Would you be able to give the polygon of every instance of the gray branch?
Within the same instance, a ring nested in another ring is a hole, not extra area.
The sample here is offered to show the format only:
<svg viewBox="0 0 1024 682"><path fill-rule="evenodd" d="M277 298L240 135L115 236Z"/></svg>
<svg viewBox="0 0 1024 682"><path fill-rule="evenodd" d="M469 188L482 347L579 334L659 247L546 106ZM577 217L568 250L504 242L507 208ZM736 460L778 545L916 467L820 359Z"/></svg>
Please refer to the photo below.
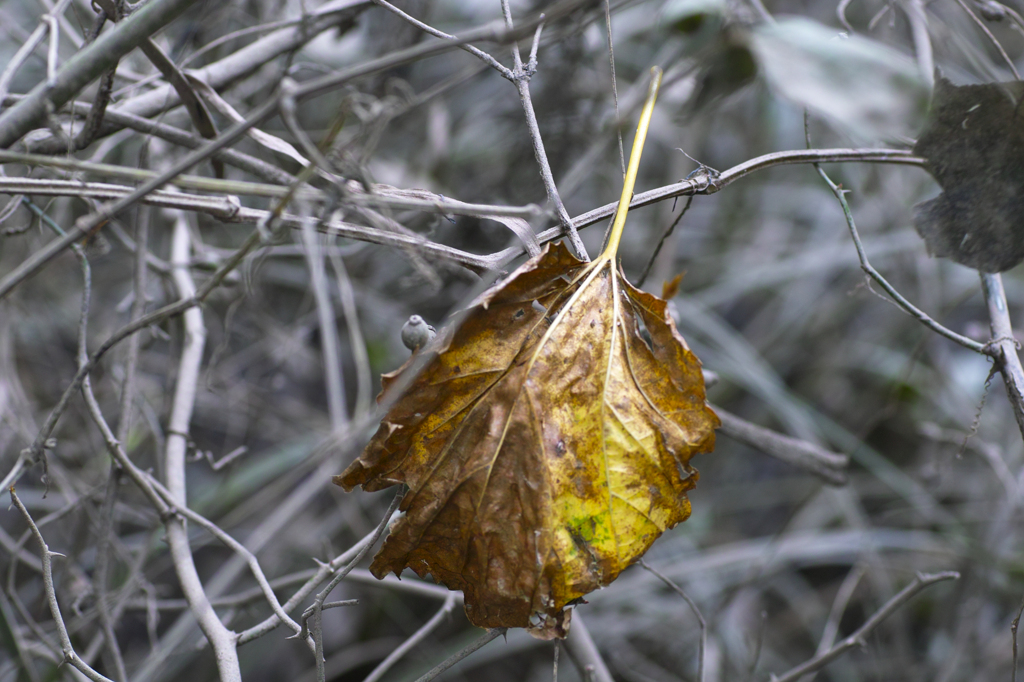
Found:
<svg viewBox="0 0 1024 682"><path fill-rule="evenodd" d="M1024 372L1018 352L1019 345L1014 336L1008 310L1008 305L1000 274L979 273L981 277L982 289L989 314L992 339L986 347L995 360L1002 376L1007 394L1019 429L1024 437Z"/></svg>
<svg viewBox="0 0 1024 682"><path fill-rule="evenodd" d="M827 652L811 659L795 667L780 677L771 676L772 682L795 682L804 675L821 669L851 649L865 645L866 637L872 632L888 617L924 589L936 583L953 579L959 579L960 574L954 571L950 571L934 574L920 574L908 585L885 604L851 635L841 641Z"/></svg>
<svg viewBox="0 0 1024 682"><path fill-rule="evenodd" d="M63 106L89 84L117 64L121 57L147 40L155 33L186 11L196 0L151 0L114 29L105 33L66 62L53 79L36 86L25 98L0 115L0 148L7 148L31 130L48 112L48 106L55 110Z"/></svg>
<svg viewBox="0 0 1024 682"><path fill-rule="evenodd" d="M171 414L168 421L166 448L164 457L165 475L171 500L176 506L182 508L186 506L185 459L188 431L194 405L206 335L201 309L192 306L185 314L185 337L180 359L177 384L173 396ZM236 646L237 635L226 627L215 612L205 591L194 561L184 517L173 515L166 520L166 532L172 560L183 593L200 627L213 647L221 682L242 682ZM172 275L180 300L193 299L197 293L189 268L190 237L184 216L178 216L175 222L171 251Z"/></svg>
<svg viewBox="0 0 1024 682"><path fill-rule="evenodd" d="M804 440L796 439L756 425L726 411L720 407L712 406L721 421L720 432L775 458L813 473L832 485L844 485L847 481L846 469L850 459L845 455L831 452Z"/></svg>
<svg viewBox="0 0 1024 682"><path fill-rule="evenodd" d="M106 677L94 670L77 655L71 643L66 626L62 617L54 589L51 560L53 556L61 556L50 551L40 531L22 502L17 496L12 485L9 489L13 503L20 511L40 547L43 571L44 589L52 617L57 628L64 660L95 682L113 682ZM14 627L13 623L8 623L9 627Z"/></svg>

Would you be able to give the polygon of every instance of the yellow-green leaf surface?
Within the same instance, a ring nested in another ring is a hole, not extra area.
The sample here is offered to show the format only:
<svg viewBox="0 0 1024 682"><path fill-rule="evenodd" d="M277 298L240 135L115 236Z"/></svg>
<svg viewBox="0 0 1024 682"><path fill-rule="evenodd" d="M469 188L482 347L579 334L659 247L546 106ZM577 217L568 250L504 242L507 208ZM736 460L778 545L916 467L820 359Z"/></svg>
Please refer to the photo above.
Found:
<svg viewBox="0 0 1024 682"><path fill-rule="evenodd" d="M460 327L439 337L405 366L424 367L390 409L362 456L333 480L348 491L359 485L371 492L401 483L410 487L400 506L403 512L370 567L376 577L409 569L464 592L467 617L480 627L526 627L541 638L565 636L569 603L609 583L644 553L661 533L686 519L691 511L686 494L698 480L690 457L712 450L718 419L707 405L700 364L677 332L663 300L630 286L616 266L614 256L625 215L624 206L605 253L591 264L579 261L562 245L549 246L470 306ZM384 395L401 380L404 368L384 377ZM629 169L634 178L639 157L635 145Z"/></svg>
<svg viewBox="0 0 1024 682"><path fill-rule="evenodd" d="M607 584L644 553L661 533L686 519L691 510L686 493L698 480L690 456L712 450L717 419L706 405L700 363L678 335L661 299L631 287L607 259L584 265L559 244L548 248L475 304L457 333L440 343L421 374L391 410L362 456L335 481L349 490L358 484L371 491L404 482L410 489L400 507L407 515L397 522L370 570L379 577L408 567L465 593L466 615L480 627L557 627L565 604ZM642 338L642 326L650 333L650 345Z"/></svg>

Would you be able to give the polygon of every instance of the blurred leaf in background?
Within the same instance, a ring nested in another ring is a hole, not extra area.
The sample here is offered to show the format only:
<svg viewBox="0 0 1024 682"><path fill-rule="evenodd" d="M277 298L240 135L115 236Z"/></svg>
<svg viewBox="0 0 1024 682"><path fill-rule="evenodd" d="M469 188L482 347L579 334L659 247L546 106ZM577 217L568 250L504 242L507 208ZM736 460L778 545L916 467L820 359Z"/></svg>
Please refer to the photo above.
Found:
<svg viewBox="0 0 1024 682"><path fill-rule="evenodd" d="M749 43L761 73L774 92L826 119L860 143L911 139L919 129L928 102L928 87L921 77L913 61L900 52L880 42L859 36L850 36L807 18L785 18L773 23L764 22L749 32Z"/></svg>
<svg viewBox="0 0 1024 682"><path fill-rule="evenodd" d="M944 190L938 197L918 205L915 210L915 226L931 253L986 272L1002 272L1024 261L1024 85L1021 81L958 86L941 77L936 84L927 124L913 150L927 159L927 169Z"/></svg>

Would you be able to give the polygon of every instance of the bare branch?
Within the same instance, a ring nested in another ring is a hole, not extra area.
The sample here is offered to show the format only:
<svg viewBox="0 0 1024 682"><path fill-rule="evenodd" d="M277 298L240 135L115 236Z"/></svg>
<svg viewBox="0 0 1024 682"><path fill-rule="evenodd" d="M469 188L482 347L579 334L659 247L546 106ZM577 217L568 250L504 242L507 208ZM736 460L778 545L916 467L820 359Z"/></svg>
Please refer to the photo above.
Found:
<svg viewBox="0 0 1024 682"><path fill-rule="evenodd" d="M844 639L826 653L815 657L795 667L780 677L771 676L772 682L795 682L804 675L821 669L851 649L866 645L866 637L872 632L888 617L924 589L939 582L959 578L960 574L954 571L948 571L934 574L918 574L913 581L898 593L870 617L864 624L848 637Z"/></svg>
<svg viewBox="0 0 1024 682"><path fill-rule="evenodd" d="M340 568L344 568L354 564L354 558L363 556L379 537L376 529L360 540L341 555L326 563L321 563L318 569L311 573L304 572L301 576L305 583L282 607L285 612L291 611L304 601L310 594ZM240 633L239 638L239 644L244 644L260 637L276 628L283 621L275 614L264 621ZM408 584L415 590L418 586L414 583L403 583L403 587ZM365 580L371 580L364 574L359 577ZM382 524L390 520L390 516L386 516ZM434 596L436 592L431 591L428 596ZM441 592L441 587L435 589ZM350 573L355 569L350 569Z"/></svg>
<svg viewBox="0 0 1024 682"><path fill-rule="evenodd" d="M0 114L0 148L7 148L31 130L46 114L47 107L60 108L69 101L82 89L106 71L116 66L119 58L141 44L151 35L186 11L197 0L151 0L114 29L104 34L69 60L55 76L33 89L27 97Z"/></svg>
<svg viewBox="0 0 1024 682"><path fill-rule="evenodd" d="M848 203L845 197L847 191L836 185L816 162L816 169L840 203L863 270L872 279L880 285L899 307L933 331L946 338L970 350L987 355L989 351L987 346L955 332L940 324L911 303L901 294L869 263Z"/></svg>
<svg viewBox="0 0 1024 682"><path fill-rule="evenodd" d="M846 469L850 459L845 455L831 452L809 442L789 437L761 427L740 418L717 406L712 407L721 420L721 432L764 453L783 461L811 472L833 485L844 485L847 481Z"/></svg>
<svg viewBox="0 0 1024 682"><path fill-rule="evenodd" d="M609 64L613 98L616 134L618 143L621 173L625 178L626 170L626 165L621 128L621 122L619 108L619 102L615 64L611 14L610 0L605 0L604 4L606 28L606 32L608 43Z"/></svg>
<svg viewBox="0 0 1024 682"><path fill-rule="evenodd" d="M581 615L578 610L573 613L572 623L565 641L567 652L573 660L583 669L579 670L581 677L589 682L613 682L613 678L596 645Z"/></svg>
<svg viewBox="0 0 1024 682"><path fill-rule="evenodd" d="M325 675L323 649L322 612L326 598L330 593L351 571L360 560L365 556L387 528L393 513L397 510L405 492L401 491L395 496L370 541L363 546L352 560L337 573L316 597L312 606L305 610L302 617L302 627L299 636L304 637L306 633L307 622L310 618L313 622L309 630L314 640L318 681L324 682Z"/></svg>
<svg viewBox="0 0 1024 682"><path fill-rule="evenodd" d="M449 593L443 605L435 615L404 642L396 648L365 678L364 682L378 682L393 666L437 628L445 619L449 617L457 602L454 593Z"/></svg>
<svg viewBox="0 0 1024 682"><path fill-rule="evenodd" d="M242 558L249 567L264 597L277 617L297 634L301 630L300 626L284 611L262 569L256 556L216 524L183 505L176 504L170 491L165 488L157 481L150 476L149 480L151 485L161 494L169 505L174 505L175 512L205 529Z"/></svg>
<svg viewBox="0 0 1024 682"><path fill-rule="evenodd" d="M304 249L317 311L321 343L321 350L331 426L335 430L344 429L348 422L347 407L343 385L344 381L337 335L336 316L333 306L333 298L329 290L325 266L325 257L322 251L322 237L316 234L313 217L305 217L300 231L301 241Z"/></svg>
<svg viewBox="0 0 1024 682"><path fill-rule="evenodd" d="M846 11L853 0L840 0L836 9L836 15L842 25L852 36L855 32L852 26L849 22L846 16Z"/></svg>
<svg viewBox="0 0 1024 682"><path fill-rule="evenodd" d="M1006 64L1013 75L1015 79L1019 81L1021 77L1013 61L1008 55L1002 45L985 24L963 0L957 0L958 3L966 13L970 16L973 21L986 36L1000 54Z"/></svg>
<svg viewBox="0 0 1024 682"><path fill-rule="evenodd" d="M712 185L698 177L636 194L630 203L630 208L635 209L679 196L694 194L713 194L736 181L757 171L781 165L812 163L861 162L889 163L919 166L924 165L924 159L904 150L890 149L813 149L776 152L754 158L721 172ZM614 214L618 202L613 202L572 218L573 225L578 229L604 221ZM542 243L558 238L558 228L543 231L539 236Z"/></svg>
<svg viewBox="0 0 1024 682"><path fill-rule="evenodd" d="M55 593L52 574L51 557L60 555L50 551L40 531L26 508L16 494L13 485L9 489L13 503L20 511L40 547L43 570L44 589L52 617L57 628L64 660L95 682L113 682L106 677L97 672L89 666L76 654L70 640Z"/></svg>
<svg viewBox="0 0 1024 682"><path fill-rule="evenodd" d="M722 172L711 186L699 179L687 180L635 195L630 204L630 208L637 208L675 197L698 193L713 193L733 182L754 172L775 166L800 163L851 162L855 161L904 164L921 166L923 159L901 150L820 149L778 152L755 158ZM51 242L27 259L0 281L0 299L5 298L17 284L33 274L70 244L84 235L96 219L75 226L66 237ZM484 270L502 266L523 253L521 249L509 249L487 257L477 257L443 247L436 253L452 255L453 259L475 269ZM613 214L617 206L617 201L572 218L573 225L578 229L602 222ZM541 244L563 237L561 228L552 228L539 233L538 238ZM150 195L151 189L140 194L139 190L125 195L116 205L129 205ZM216 206L206 211L223 219L229 218L230 207L215 198ZM252 216L257 223L265 214L241 207L234 215L241 217ZM350 225L339 224L332 230L344 236L349 236ZM405 241L402 235L391 235L379 237L396 243ZM11 179L10 190L17 192L23 179ZM148 203L185 208L171 203L157 204L156 200L147 200ZM167 179L153 184L162 184L177 175L164 173ZM430 249L430 243L416 242L424 248ZM302 224L298 218L294 218L294 226ZM188 210L199 210L190 206Z"/></svg>
<svg viewBox="0 0 1024 682"><path fill-rule="evenodd" d="M556 185L547 156L530 93L529 82L534 72L527 69L523 64L517 43L513 42L512 47L514 65L512 81L517 88L533 147L534 153L549 202L554 207L562 229L577 257L587 263L590 259L574 225L563 204ZM506 29L510 32L514 29L508 0L501 0ZM541 15L542 23L545 15Z"/></svg>
<svg viewBox="0 0 1024 682"><path fill-rule="evenodd" d="M849 602L866 571L864 565L859 565L851 569L838 590L816 651L816 655L822 655L828 652L834 645L836 636L838 635L840 624ZM811 673L799 679L799 682L813 682L817 673Z"/></svg>
<svg viewBox="0 0 1024 682"><path fill-rule="evenodd" d="M456 36L448 34L414 18L385 0L373 0L374 4L384 8L425 32L436 37L446 40L459 40ZM512 71L498 62L495 58L483 51L467 43L458 46L462 49L477 57L486 64L497 71L504 77L510 80L515 79Z"/></svg>
<svg viewBox="0 0 1024 682"><path fill-rule="evenodd" d="M497 628L489 630L482 636L464 648L436 666L416 680L416 682L429 682L473 653L500 636L506 634L507 628Z"/></svg>
<svg viewBox="0 0 1024 682"><path fill-rule="evenodd" d="M354 414L357 417L367 414L372 410L372 371L359 317L353 287L342 258L335 251L330 254L332 268L335 275L345 321L349 334L349 340L356 368L357 387Z"/></svg>
<svg viewBox="0 0 1024 682"><path fill-rule="evenodd" d="M704 682L705 657L707 645L707 625L704 618L695 602L688 596L684 590L673 581L649 565L642 558L638 562L643 568L654 575L686 601L694 615L698 620L700 631L698 658L697 682Z"/></svg>
<svg viewBox="0 0 1024 682"><path fill-rule="evenodd" d="M902 5L911 26L912 37L919 70L922 80L931 87L934 83L934 64L932 47L928 29L928 24L925 3L921 0L909 0Z"/></svg>
<svg viewBox="0 0 1024 682"><path fill-rule="evenodd" d="M646 265L636 283L637 288L642 288L665 242L671 235L679 223L688 211L693 202L693 195L689 195L681 211L662 234Z"/></svg>
<svg viewBox="0 0 1024 682"><path fill-rule="evenodd" d="M428 257L448 260L478 272L495 269L502 266L520 254L522 249L510 248L489 256L480 256L432 242L424 238L331 220L318 222L315 229L326 234L391 246L413 248ZM255 225L264 224L274 216L271 211L241 207L233 197L216 197L173 192L155 191L141 201L147 205L205 213L225 222L244 223ZM43 180L20 178L0 178L0 191L14 191L23 190L31 194L55 196L72 196L102 199L127 195L132 190L121 186L98 183L81 183L73 181ZM276 219L280 225L294 229L301 229L304 220L298 215L282 214ZM44 249L50 248L51 241Z"/></svg>
<svg viewBox="0 0 1024 682"><path fill-rule="evenodd" d="M164 462L169 501L179 509L187 506L185 474L187 435L194 405L206 334L201 310L194 306L185 311L185 337L167 430L168 434ZM168 543L174 567L183 592L193 614L214 650L221 682L242 682L236 646L237 635L226 627L214 611L197 572L184 519L172 514L165 520ZM190 239L184 216L178 216L175 221L171 256L172 274L178 295L182 301L191 300L198 294L189 269Z"/></svg>
<svg viewBox="0 0 1024 682"><path fill-rule="evenodd" d="M0 282L0 299L4 298L14 286L36 272L71 244L147 196L193 166L240 139L249 129L266 121L278 111L279 101L275 97L260 106L244 121L237 123L217 138L171 165L168 169L128 194L97 212L80 218L64 238L49 243L23 262ZM461 44L487 37L498 42L516 40L522 33L532 31L543 19L537 18L512 31L497 31L489 27L467 31L460 40L415 46L342 71L309 81L296 88L293 94L296 101L325 94L357 78L448 51ZM561 0L549 9L552 14L560 16L574 10L584 0ZM121 29L138 16L158 5L162 7L173 0L150 3L117 28ZM26 98L0 116L0 127L4 122L4 117L19 109L31 112ZM0 128L0 147L6 146L3 142L4 137Z"/></svg>

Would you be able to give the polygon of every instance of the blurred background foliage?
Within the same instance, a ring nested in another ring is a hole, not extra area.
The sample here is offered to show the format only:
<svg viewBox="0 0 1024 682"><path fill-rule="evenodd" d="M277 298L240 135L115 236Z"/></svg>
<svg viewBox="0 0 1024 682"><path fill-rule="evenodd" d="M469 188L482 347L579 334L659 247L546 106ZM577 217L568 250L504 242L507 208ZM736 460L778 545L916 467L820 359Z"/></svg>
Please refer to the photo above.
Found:
<svg viewBox="0 0 1024 682"><path fill-rule="evenodd" d="M844 637L920 571L959 570L962 580L933 587L887 621L859 648L817 674L820 680L1001 680L1011 675L1010 625L1024 592L1024 447L998 377L988 382L990 362L928 331L865 283L838 202L809 165L762 170L713 195L698 196L653 263L648 291L685 272L675 303L681 331L707 368L721 376L709 399L744 418L851 455L850 483L836 488L721 436L715 452L693 461L701 473L690 520L661 537L646 559L691 594L708 622L706 680L765 680L814 655L840 586L860 575L838 627ZM641 168L638 192L679 181L702 164L721 171L763 153L804 148L804 107L813 147L907 146L920 130L930 75L921 72L907 1L845 0L845 28L832 0L611 1L620 126L616 122L603 9L599 2L545 30L531 91L554 175L571 216L616 200L622 180L617 129L628 146L651 64L667 72ZM254 256L202 309L209 336L191 434L197 459L188 470L191 506L252 546L271 579L309 570L373 530L391 495L343 492L327 483L360 451L370 432L332 433L326 401L321 333L300 232ZM351 176L477 203L544 204L545 195L515 87L465 53L456 51L370 77L299 107L299 122L314 141L346 110L337 156ZM977 272L928 255L912 227L912 206L939 191L923 169L850 162L825 166L848 195L871 262L907 297L951 329L983 342L990 335ZM117 631L132 680L215 680L213 657L186 616L157 517L130 483L119 492L110 592L125 606ZM0 306L0 460L6 473L74 375L82 274L68 253ZM98 635L91 578L97 558L96 526L110 465L99 434L77 401L59 425L47 495L34 468L18 489L56 552L57 589L77 648L85 652ZM465 269L396 249L332 237L320 245L347 270L374 384L408 357L398 331L412 313L439 327L473 290L479 278ZM634 567L578 609L616 679L632 682L695 680L699 631L690 609L652 575ZM436 596L383 587L358 570L332 596L360 604L324 613L328 679L358 681L441 607ZM271 96L285 71L299 81L416 43L424 34L379 7L369 6L345 27L320 35L289 57L276 59L220 93L243 114ZM997 50L965 10L973 11L1020 65L1024 38L1011 20L988 21L996 3L942 0L925 7L935 64L957 84L1012 79ZM5 598L0 614L0 681L64 677L30 649L38 670L21 673L15 638L52 639L38 574L11 553L37 550L14 511L0 515ZM151 220L150 250L167 260L171 221L158 210L139 209L87 243L94 278L89 340L93 347L126 322L132 289L130 238L136 220ZM126 446L138 465L157 471L182 340L180 320L144 331L135 419ZM178 62L233 31L301 15L301 3L273 0L199 3L157 39ZM552 673L552 646L514 631L455 667L448 679L548 680ZM392 218L429 239L482 255L514 245L507 229L492 220L397 211ZM280 629L240 649L245 680L315 680L310 652ZM632 210L620 253L626 274L635 281L685 200ZM478 635L457 608L384 679L412 679ZM100 139L77 157L132 167L160 167L178 151L130 130ZM409 0L402 9L450 33L501 18L497 0ZM241 242L250 229L194 214L190 219L199 279ZM19 207L0 238L0 269L7 271L52 237L47 228ZM0 5L0 64L6 63L36 24L44 2L13 0ZM357 405L359 368L334 271L329 268L347 407ZM103 410L116 415L124 360L115 349L92 376ZM193 529L196 559L206 584L233 559L229 550ZM239 600L219 609L239 631L270 613L264 602ZM89 207L80 199L35 200L58 224L69 225ZM23 93L46 77L43 49L22 67L10 90ZM1024 280L1015 270L1003 275L1013 320L1024 314ZM249 34L205 51L188 68L216 62L255 38ZM165 276L153 275L147 292L151 310L176 298ZM238 148L294 171L295 164L245 139ZM221 587L223 595L240 595L255 585L245 571ZM149 86L118 80L112 108ZM82 33L93 15L83 0L66 14ZM4 174L54 178L53 172L6 165ZM601 226L581 233L592 255L601 247ZM137 52L123 62L142 76L153 69ZM541 1L512 3L517 18L544 7ZM241 447L247 450L219 471L208 464ZM173 109L162 122L188 128L187 116ZM263 129L295 143L276 118ZM563 656L559 679L582 679ZM507 47L491 52L509 65ZM102 653L94 665L111 674Z"/></svg>

